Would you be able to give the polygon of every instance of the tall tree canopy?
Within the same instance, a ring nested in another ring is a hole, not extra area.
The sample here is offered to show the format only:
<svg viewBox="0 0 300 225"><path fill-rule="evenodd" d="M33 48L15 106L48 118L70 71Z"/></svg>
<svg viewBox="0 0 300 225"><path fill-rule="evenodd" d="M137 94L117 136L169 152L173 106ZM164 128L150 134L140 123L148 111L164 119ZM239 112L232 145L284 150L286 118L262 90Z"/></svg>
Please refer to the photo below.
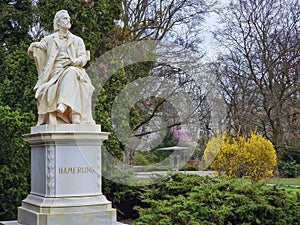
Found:
<svg viewBox="0 0 300 225"><path fill-rule="evenodd" d="M33 15L32 12L32 0L6 0L0 2L0 11L1 9L0 18L0 44L1 54L4 54L4 50L12 50L15 46L19 46L20 40L27 40L31 38L28 33L30 24L31 24ZM0 60L4 58L2 56Z"/></svg>
<svg viewBox="0 0 300 225"><path fill-rule="evenodd" d="M0 90L0 104L9 106L13 109L17 109L23 111L28 111L33 110L34 102L32 86L35 82L35 78L33 62L28 58L26 53L27 47L31 40L29 33L29 28L31 24L33 16L32 11L32 0L19 0L13 1L7 0L9 1L1 1L0 6L1 13L0 14Z"/></svg>
<svg viewBox="0 0 300 225"><path fill-rule="evenodd" d="M223 90L225 100L228 107L228 128L248 133L252 129L257 129L270 139L279 151L289 148L295 148L300 137L300 100L299 96L300 84L299 64L300 58L300 37L299 33L300 23L300 9L298 1L290 0L253 0L249 1L243 0L235 0L230 3L221 17L225 29L216 32L216 37L225 49L213 66L213 73L217 74L219 82Z"/></svg>

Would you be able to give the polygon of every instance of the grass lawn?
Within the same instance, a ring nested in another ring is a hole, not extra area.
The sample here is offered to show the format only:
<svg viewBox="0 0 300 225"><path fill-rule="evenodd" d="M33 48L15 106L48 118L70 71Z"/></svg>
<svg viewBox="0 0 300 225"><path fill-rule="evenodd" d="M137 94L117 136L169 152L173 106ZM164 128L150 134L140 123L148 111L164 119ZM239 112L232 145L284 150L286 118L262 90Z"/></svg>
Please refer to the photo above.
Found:
<svg viewBox="0 0 300 225"><path fill-rule="evenodd" d="M282 187L285 191L295 194L297 193L300 194L300 188L292 187Z"/></svg>
<svg viewBox="0 0 300 225"><path fill-rule="evenodd" d="M271 184L286 185L296 185L300 186L300 177L296 178L278 178L267 180L267 183Z"/></svg>
<svg viewBox="0 0 300 225"><path fill-rule="evenodd" d="M296 178L279 178L267 180L267 183L270 184L278 185L283 189L288 192L291 193L295 194L298 193L300 194L300 189L299 187L285 186L286 185L295 185L300 186L300 177Z"/></svg>

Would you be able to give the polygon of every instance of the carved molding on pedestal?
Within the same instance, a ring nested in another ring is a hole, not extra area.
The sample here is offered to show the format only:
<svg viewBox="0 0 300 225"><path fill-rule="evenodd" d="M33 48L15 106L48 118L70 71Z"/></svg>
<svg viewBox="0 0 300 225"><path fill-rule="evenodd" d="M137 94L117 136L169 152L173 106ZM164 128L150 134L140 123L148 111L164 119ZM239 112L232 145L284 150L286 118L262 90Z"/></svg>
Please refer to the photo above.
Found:
<svg viewBox="0 0 300 225"><path fill-rule="evenodd" d="M55 193L56 187L55 176L56 172L55 163L55 146L48 146L47 149L47 187L48 195L53 196L57 193Z"/></svg>

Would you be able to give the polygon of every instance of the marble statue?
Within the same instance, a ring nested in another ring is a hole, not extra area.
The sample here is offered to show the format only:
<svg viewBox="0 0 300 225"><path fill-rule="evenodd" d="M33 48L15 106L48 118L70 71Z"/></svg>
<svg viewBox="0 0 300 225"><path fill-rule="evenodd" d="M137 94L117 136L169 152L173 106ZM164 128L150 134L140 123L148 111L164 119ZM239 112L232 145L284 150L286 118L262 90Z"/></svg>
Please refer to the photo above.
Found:
<svg viewBox="0 0 300 225"><path fill-rule="evenodd" d="M65 123L80 124L96 124L92 118L91 103L92 95L94 88L88 75L83 67L88 62L89 56L83 41L80 37L74 35L68 30L71 28L70 17L66 10L61 10L56 13L53 21L54 33L45 37L39 42L32 42L28 50L29 56L35 60L39 76L38 81L33 89L36 91L35 97L37 98L38 116L38 125L45 124L61 124Z"/></svg>

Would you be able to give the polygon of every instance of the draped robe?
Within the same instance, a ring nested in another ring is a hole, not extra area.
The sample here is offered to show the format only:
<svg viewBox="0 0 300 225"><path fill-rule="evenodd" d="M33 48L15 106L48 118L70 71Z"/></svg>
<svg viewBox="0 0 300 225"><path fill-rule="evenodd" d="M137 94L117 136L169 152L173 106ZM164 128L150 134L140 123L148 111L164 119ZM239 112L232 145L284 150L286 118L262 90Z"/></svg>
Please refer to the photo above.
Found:
<svg viewBox="0 0 300 225"><path fill-rule="evenodd" d="M40 41L47 49L42 49L35 47L33 49L29 49L29 56L35 59L36 64L39 76L38 81L34 88L36 92L35 96L38 102L38 113L39 117L37 125L51 123L50 117L54 118L55 123L72 123L72 115L76 114L80 116L80 124L93 124L95 123L92 117L91 104L92 95L94 88L88 75L83 67L87 62L88 58L83 40L69 32L67 40L63 41L59 39L58 32L47 36ZM64 113L57 112L57 107L59 103L61 103L68 107ZM77 59L81 64L75 66L71 64Z"/></svg>

